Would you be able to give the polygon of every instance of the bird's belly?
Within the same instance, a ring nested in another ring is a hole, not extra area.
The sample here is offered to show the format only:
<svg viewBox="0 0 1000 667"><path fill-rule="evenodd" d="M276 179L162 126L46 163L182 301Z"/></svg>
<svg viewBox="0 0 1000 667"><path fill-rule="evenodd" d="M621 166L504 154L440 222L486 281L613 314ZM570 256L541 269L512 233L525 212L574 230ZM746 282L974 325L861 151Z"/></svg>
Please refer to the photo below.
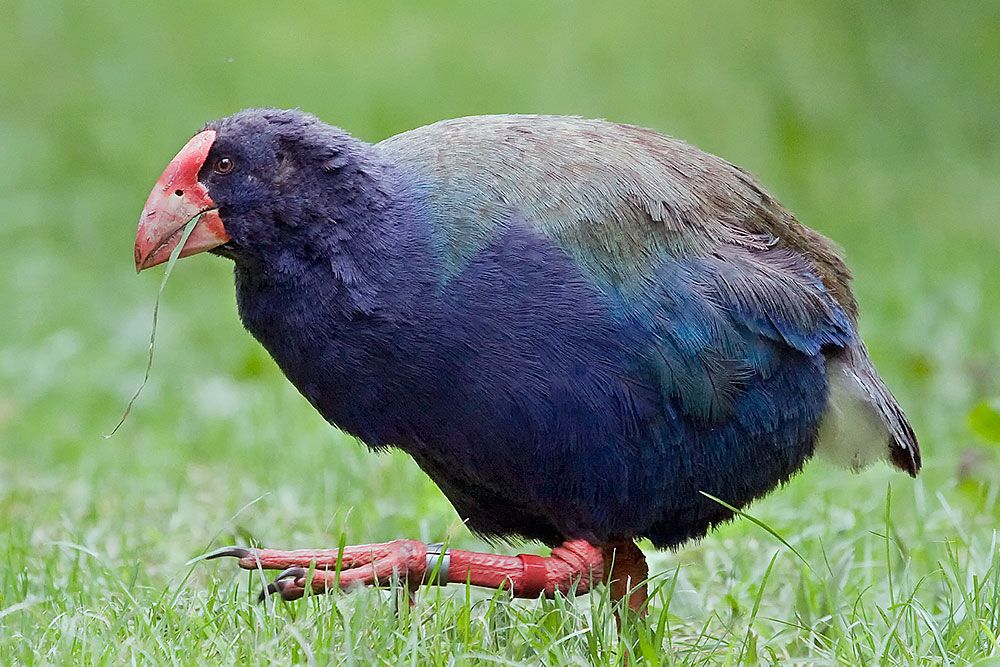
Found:
<svg viewBox="0 0 1000 667"><path fill-rule="evenodd" d="M620 537L648 536L659 546L672 546L703 534L712 525L729 517L731 513L708 495L739 508L766 493L797 471L811 454L825 401L824 361L793 353L767 378L754 378L730 415L711 423L684 413L680 399L666 400L640 376L630 376L623 367L619 373L580 372L560 377L525 405L525 390L518 381L508 384L494 377L476 383L458 382L441 409L430 408L413 423L413 433L399 442L443 490L472 529L491 535L519 535L548 542L574 537L600 541Z"/></svg>

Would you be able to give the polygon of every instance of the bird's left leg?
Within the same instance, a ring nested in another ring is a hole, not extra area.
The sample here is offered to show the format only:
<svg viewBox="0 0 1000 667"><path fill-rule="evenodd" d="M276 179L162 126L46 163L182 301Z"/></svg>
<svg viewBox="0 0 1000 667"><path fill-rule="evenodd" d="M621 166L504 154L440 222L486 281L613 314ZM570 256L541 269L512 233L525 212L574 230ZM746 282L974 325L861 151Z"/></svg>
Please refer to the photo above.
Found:
<svg viewBox="0 0 1000 667"><path fill-rule="evenodd" d="M643 617L647 613L646 604L648 593L648 567L643 553L633 541L626 540L603 546L603 555L609 575L607 581L610 588L611 599L616 602L627 597L628 608ZM621 620L616 611L616 618L620 630Z"/></svg>
<svg viewBox="0 0 1000 667"><path fill-rule="evenodd" d="M229 556L238 558L240 567L247 569L283 570L260 596L278 592L285 601L302 597L308 584L316 594L358 585L380 585L389 583L394 577L405 581L411 590L426 584L467 583L476 586L508 589L516 597L534 598L543 595L553 597L556 592L582 594L604 579L604 554L601 548L582 540L573 540L553 549L549 557L526 554L511 556L451 549L438 550L416 540L398 540L386 543L346 547L342 549L286 551L237 547L221 549L209 554L207 558Z"/></svg>

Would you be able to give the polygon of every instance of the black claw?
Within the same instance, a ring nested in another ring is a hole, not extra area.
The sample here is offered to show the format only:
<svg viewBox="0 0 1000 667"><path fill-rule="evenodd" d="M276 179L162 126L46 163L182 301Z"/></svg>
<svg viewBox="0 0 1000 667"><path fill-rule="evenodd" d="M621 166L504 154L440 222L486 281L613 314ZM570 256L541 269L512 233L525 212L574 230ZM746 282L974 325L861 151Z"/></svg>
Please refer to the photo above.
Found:
<svg viewBox="0 0 1000 667"><path fill-rule="evenodd" d="M272 595L276 593L280 593L282 588L277 585L277 582L272 582L262 589L259 594L257 599L258 603L262 603Z"/></svg>
<svg viewBox="0 0 1000 667"><path fill-rule="evenodd" d="M253 554L252 550L244 547L234 546L224 547L211 552L202 557L206 560L209 560L224 557L234 557L239 559L243 559Z"/></svg>
<svg viewBox="0 0 1000 667"><path fill-rule="evenodd" d="M274 580L276 582L285 579L292 578L296 579L306 577L309 571L301 567L291 567L284 570L277 575Z"/></svg>
<svg viewBox="0 0 1000 667"><path fill-rule="evenodd" d="M306 577L309 571L300 567L292 567L286 569L277 575L274 580L261 590L258 596L258 602L262 602L275 593L282 594L284 589L288 584L288 580L294 580Z"/></svg>

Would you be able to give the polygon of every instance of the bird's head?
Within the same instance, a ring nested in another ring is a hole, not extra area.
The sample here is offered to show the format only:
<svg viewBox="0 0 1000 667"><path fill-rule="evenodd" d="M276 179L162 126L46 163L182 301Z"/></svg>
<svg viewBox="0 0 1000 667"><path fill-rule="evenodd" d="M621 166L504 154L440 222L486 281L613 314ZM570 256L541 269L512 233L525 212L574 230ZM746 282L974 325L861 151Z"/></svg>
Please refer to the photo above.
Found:
<svg viewBox="0 0 1000 667"><path fill-rule="evenodd" d="M351 191L342 181L350 180L349 167L359 165L365 144L305 113L296 110L250 109L211 123L189 140L163 171L147 200L139 222L135 246L135 264L138 272L167 261L182 238L184 228L194 217L200 217L179 255L183 257L207 251L233 258L236 262L262 260L279 248L286 250L297 245L308 245L317 224L328 224L337 211L324 210L317 202L336 201L337 191Z"/></svg>

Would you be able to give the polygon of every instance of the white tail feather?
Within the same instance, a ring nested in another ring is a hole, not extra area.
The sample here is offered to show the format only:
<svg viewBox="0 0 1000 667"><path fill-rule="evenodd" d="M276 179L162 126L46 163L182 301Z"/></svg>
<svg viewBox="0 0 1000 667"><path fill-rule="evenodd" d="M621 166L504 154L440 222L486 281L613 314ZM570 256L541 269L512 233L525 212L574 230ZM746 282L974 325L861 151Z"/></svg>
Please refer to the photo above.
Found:
<svg viewBox="0 0 1000 667"><path fill-rule="evenodd" d="M876 372L863 345L859 344L849 350L827 360L828 394L827 409L820 424L816 447L817 454L857 472L877 460L885 460L913 475L920 469L920 459L918 445L902 411Z"/></svg>

